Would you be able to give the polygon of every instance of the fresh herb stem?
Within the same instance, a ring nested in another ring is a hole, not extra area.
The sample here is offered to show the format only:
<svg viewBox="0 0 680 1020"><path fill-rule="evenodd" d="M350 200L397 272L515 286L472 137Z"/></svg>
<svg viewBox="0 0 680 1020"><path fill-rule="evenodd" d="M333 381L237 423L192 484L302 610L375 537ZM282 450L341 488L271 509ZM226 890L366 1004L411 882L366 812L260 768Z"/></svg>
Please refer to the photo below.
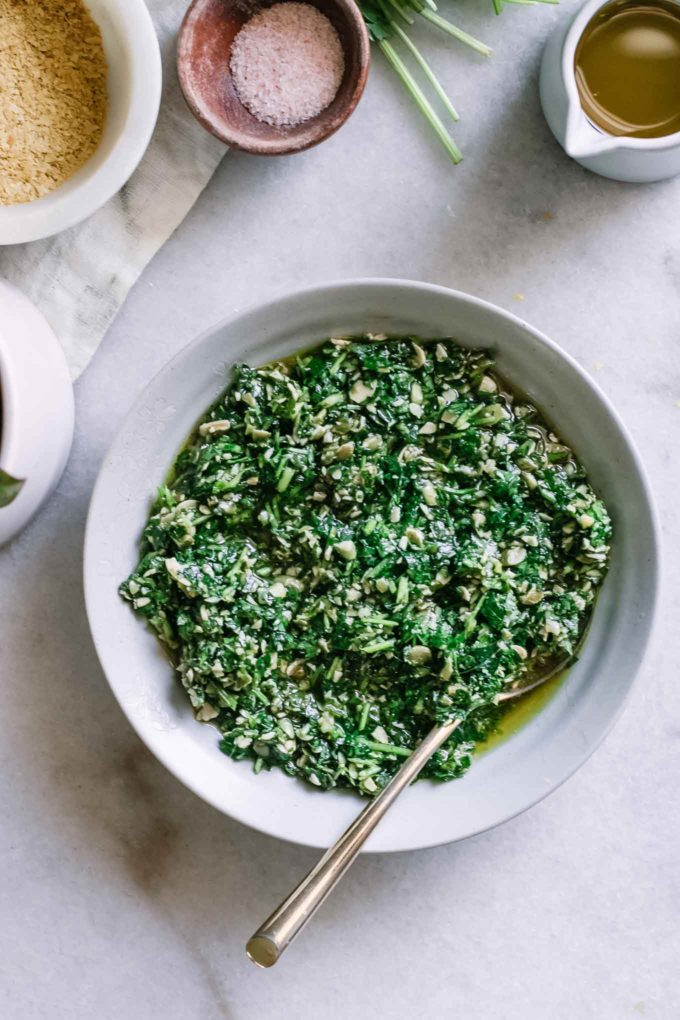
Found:
<svg viewBox="0 0 680 1020"><path fill-rule="evenodd" d="M451 117L456 122L460 119L459 115L450 100L447 94L427 62L418 49L405 32L396 23L392 23L395 31L398 36L409 50L427 78L440 100Z"/></svg>
<svg viewBox="0 0 680 1020"><path fill-rule="evenodd" d="M391 42L395 37L402 42L423 72L429 84L453 120L459 120L457 112L422 54L395 19L395 15L409 27L415 24L414 14L420 15L423 19L483 56L489 56L492 51L490 47L439 15L435 0L357 0L372 42L380 48L443 145L454 164L461 161L462 155L426 97L393 47ZM513 3L530 7L536 3L555 4L560 0L491 0L494 11L498 15L502 13L505 3Z"/></svg>
<svg viewBox="0 0 680 1020"><path fill-rule="evenodd" d="M491 48L443 18L440 15L429 10L422 10L421 15L423 18L435 25L443 31L467 45L482 55L489 56L492 52Z"/></svg>
<svg viewBox="0 0 680 1020"><path fill-rule="evenodd" d="M373 654L391 649L396 644L396 640L380 640L366 645L363 649L364 653L369 654Z"/></svg>
<svg viewBox="0 0 680 1020"><path fill-rule="evenodd" d="M462 154L446 130L442 122L400 58L390 43L383 39L377 44L389 62L401 79L405 87L425 117L449 155L454 164L458 164L462 159Z"/></svg>
<svg viewBox="0 0 680 1020"><path fill-rule="evenodd" d="M391 754L400 757L410 757L414 753L412 749L403 748L398 746L381 742L369 740L362 737L362 744L371 750L387 754Z"/></svg>
<svg viewBox="0 0 680 1020"><path fill-rule="evenodd" d="M405 9L398 0L386 0L394 9L397 13L408 25L413 26L415 21ZM385 13L392 27L397 27L389 14L386 11Z"/></svg>

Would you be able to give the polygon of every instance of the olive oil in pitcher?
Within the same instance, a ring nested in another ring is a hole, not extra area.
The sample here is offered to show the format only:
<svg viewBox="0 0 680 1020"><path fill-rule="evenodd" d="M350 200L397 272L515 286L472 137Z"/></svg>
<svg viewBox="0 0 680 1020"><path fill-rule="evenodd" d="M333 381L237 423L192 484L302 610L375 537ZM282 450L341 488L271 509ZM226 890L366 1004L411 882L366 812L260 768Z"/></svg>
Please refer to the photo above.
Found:
<svg viewBox="0 0 680 1020"><path fill-rule="evenodd" d="M638 138L658 138L680 131L680 3L667 0L615 0L601 9L586 27L576 49L574 67L582 108L593 124L608 134Z"/></svg>

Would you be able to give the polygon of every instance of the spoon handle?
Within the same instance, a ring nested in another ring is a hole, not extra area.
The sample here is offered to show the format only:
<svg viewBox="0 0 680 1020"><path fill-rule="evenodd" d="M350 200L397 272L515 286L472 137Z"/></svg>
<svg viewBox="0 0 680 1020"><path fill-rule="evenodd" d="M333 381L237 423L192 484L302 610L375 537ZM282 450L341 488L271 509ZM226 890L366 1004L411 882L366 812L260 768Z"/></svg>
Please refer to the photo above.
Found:
<svg viewBox="0 0 680 1020"><path fill-rule="evenodd" d="M349 868L368 837L403 790L416 778L432 755L442 746L460 724L460 720L434 727L386 786L366 807L295 889L252 936L247 944L246 951L252 962L261 967L270 967L276 963L286 948L312 917Z"/></svg>

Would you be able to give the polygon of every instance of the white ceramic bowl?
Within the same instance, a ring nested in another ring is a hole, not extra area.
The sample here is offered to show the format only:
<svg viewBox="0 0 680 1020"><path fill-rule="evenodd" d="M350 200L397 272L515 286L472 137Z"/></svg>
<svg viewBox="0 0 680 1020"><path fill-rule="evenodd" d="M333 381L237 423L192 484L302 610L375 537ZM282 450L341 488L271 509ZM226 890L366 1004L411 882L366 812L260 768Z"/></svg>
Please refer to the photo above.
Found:
<svg viewBox="0 0 680 1020"><path fill-rule="evenodd" d="M0 207L0 245L7 245L32 241L58 233L84 220L116 194L131 176L146 150L156 123L160 103L162 76L159 46L151 18L143 0L86 0L87 7L101 31L108 68L108 86L109 102L104 133L97 151L77 172L53 192L33 202Z"/></svg>
<svg viewBox="0 0 680 1020"><path fill-rule="evenodd" d="M394 851L424 847L460 839L498 824L536 803L573 773L599 744L623 706L648 639L657 585L657 532L650 493L637 455L620 419L603 394L567 354L518 318L474 297L426 284L380 280L332 284L303 291L237 315L191 344L156 377L132 409L105 460L92 499L85 541L85 590L91 629L104 670L123 711L152 752L184 783L224 813L277 837L319 847L330 845L360 809L359 798L340 792L321 793L277 771L255 775L249 762L233 763L219 751L217 730L196 722L184 693L153 636L115 590L138 561L138 542L154 493L196 421L226 386L231 364L242 359L256 366L334 334L367 331L455 337L464 345L494 348L501 372L536 401L578 453L612 512L616 531L612 564L580 659L549 704L520 731L477 761L463 779L442 786L422 781L407 791L367 844L368 851Z"/></svg>
<svg viewBox="0 0 680 1020"><path fill-rule="evenodd" d="M10 540L22 529L54 489L65 467L71 445L74 425L74 403L72 385L63 351L46 320L30 301L14 287L0 280L0 470L25 482L19 494L9 505L0 508L0 546Z"/></svg>

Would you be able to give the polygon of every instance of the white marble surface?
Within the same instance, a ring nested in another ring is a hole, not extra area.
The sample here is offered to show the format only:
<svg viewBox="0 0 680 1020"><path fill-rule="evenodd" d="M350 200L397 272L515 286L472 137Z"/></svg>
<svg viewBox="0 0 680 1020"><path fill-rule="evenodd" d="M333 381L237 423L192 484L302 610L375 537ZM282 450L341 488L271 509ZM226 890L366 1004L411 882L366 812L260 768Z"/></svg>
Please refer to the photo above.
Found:
<svg viewBox="0 0 680 1020"><path fill-rule="evenodd" d="M0 1014L4 1020L252 1020L461 1017L467 1020L675 1020L680 1014L680 946L678 648L680 601L679 437L680 433L680 180L647 188L621 186L592 177L565 159L542 122L536 94L536 71L542 43L558 11L510 7L500 20L483 14L479 0L464 0L459 19L497 47L488 65L431 38L430 50L464 117L457 135L468 159L452 171L381 66L374 67L366 97L349 126L316 152L270 162L232 153L185 224L150 266L77 388L78 434L68 470L51 502L20 540L0 553L0 814ZM256 971L242 953L244 938L315 859L313 853L255 834L219 815L180 786L140 745L109 694L89 637L81 590L81 542L89 494L104 450L134 397L168 357L218 317L268 294L318 280L379 274L425 279L469 290L519 312L557 340L595 374L631 427L648 467L660 506L665 542L665 582L655 641L629 707L609 739L579 774L547 801L500 829L459 845L415 854L363 859L275 972Z"/></svg>

